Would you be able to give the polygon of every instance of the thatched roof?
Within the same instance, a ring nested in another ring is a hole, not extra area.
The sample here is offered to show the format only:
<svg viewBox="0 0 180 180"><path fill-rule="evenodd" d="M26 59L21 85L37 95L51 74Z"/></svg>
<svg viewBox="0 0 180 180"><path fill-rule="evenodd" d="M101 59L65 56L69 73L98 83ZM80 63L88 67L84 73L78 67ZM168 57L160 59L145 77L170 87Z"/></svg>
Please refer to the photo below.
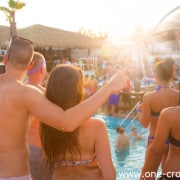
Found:
<svg viewBox="0 0 180 180"><path fill-rule="evenodd" d="M33 25L26 28L18 29L18 35L29 39L33 41L35 47L50 47L69 48L101 48L104 43L104 41L99 39L91 38L87 36L77 33L58 29L41 25ZM5 46L7 41L8 41L9 35L9 27L1 26L0 26L0 46Z"/></svg>

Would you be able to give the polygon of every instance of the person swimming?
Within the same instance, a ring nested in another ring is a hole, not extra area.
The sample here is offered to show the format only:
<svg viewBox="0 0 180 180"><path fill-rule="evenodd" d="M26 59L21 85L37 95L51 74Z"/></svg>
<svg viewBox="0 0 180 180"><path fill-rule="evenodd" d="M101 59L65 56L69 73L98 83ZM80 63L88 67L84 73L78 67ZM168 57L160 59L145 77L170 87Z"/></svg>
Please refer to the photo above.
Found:
<svg viewBox="0 0 180 180"><path fill-rule="evenodd" d="M134 126L131 128L130 137L131 139L136 140L140 140L145 139L137 132L137 128L138 127Z"/></svg>
<svg viewBox="0 0 180 180"><path fill-rule="evenodd" d="M127 149L128 148L130 144L129 137L124 133L125 131L123 127L119 126L116 128L116 132L118 133L118 137L116 139L115 146L118 150L123 151Z"/></svg>

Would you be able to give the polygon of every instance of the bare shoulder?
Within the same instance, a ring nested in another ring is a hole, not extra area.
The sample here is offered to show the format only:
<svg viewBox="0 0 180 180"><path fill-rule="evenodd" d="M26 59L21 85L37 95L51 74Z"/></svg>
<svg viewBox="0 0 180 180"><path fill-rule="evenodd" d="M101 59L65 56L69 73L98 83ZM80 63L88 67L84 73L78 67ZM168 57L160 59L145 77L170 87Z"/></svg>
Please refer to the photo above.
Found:
<svg viewBox="0 0 180 180"><path fill-rule="evenodd" d="M2 87L8 91L13 91L15 93L16 91L20 93L23 93L20 95L23 95L24 92L32 92L30 91L34 92L32 91L40 92L40 90L36 87L31 85L25 84L21 82L17 81L15 81L11 82L3 83L1 87ZM18 95L17 93L16 95Z"/></svg>
<svg viewBox="0 0 180 180"><path fill-rule="evenodd" d="M32 91L33 93L33 91L38 93L42 93L41 89L33 85L27 84L23 84L24 88L26 91L30 91L31 92Z"/></svg>
<svg viewBox="0 0 180 180"><path fill-rule="evenodd" d="M25 101L29 99L35 98L37 94L38 95L42 94L42 92L36 87L29 85L28 85L21 83L15 83L17 84L13 86L12 84L13 90L11 91L13 91L15 95L19 100L23 99L23 101Z"/></svg>
<svg viewBox="0 0 180 180"><path fill-rule="evenodd" d="M153 92L146 92L143 97L143 101L151 101L149 100L153 98L152 97L155 95L155 91L151 91Z"/></svg>
<svg viewBox="0 0 180 180"><path fill-rule="evenodd" d="M27 105L28 99L32 99L35 98L33 93L32 92L32 91L36 91L36 93L40 94L39 90L33 90L33 88L31 88L18 81L10 80L1 80L4 82L0 82L0 107L3 111L4 113L9 111L10 112L11 112L12 118L22 119L29 114L29 109Z"/></svg>
<svg viewBox="0 0 180 180"><path fill-rule="evenodd" d="M173 127L178 126L179 122L180 112L180 106L172 106L174 107L170 107L163 109L163 110L160 115L159 120L162 124L167 125L171 127L173 126L175 126Z"/></svg>
<svg viewBox="0 0 180 180"><path fill-rule="evenodd" d="M21 85L24 87L22 88L23 90L24 95L26 96L26 99L30 99L33 98L33 99L37 97L37 96L42 97L40 96L44 94L43 93L39 88L32 85L26 84Z"/></svg>
<svg viewBox="0 0 180 180"><path fill-rule="evenodd" d="M153 95L157 92L154 90L153 91L149 91L144 94L144 96L148 97Z"/></svg>
<svg viewBox="0 0 180 180"><path fill-rule="evenodd" d="M102 129L106 128L106 126L103 120L101 119L96 118L92 117L90 119L85 122L82 126L84 128L93 129L97 129L95 130L100 129L101 129L104 128Z"/></svg>
<svg viewBox="0 0 180 180"><path fill-rule="evenodd" d="M100 126L104 126L105 124L104 120L102 119L91 117L90 119L85 122L86 123L89 125Z"/></svg>
<svg viewBox="0 0 180 180"><path fill-rule="evenodd" d="M180 106L172 106L174 107L169 107L162 110L161 115L161 117L171 118L175 116L180 116Z"/></svg>
<svg viewBox="0 0 180 180"><path fill-rule="evenodd" d="M79 128L79 134L81 134L83 138L90 138L92 142L93 140L95 141L99 136L104 135L104 137L107 132L106 126L104 122L102 120L94 118L90 118L90 119L83 123Z"/></svg>
<svg viewBox="0 0 180 180"><path fill-rule="evenodd" d="M6 98L8 99L19 101L22 99L26 100L25 99L27 94L26 94L28 91L30 95L32 93L30 93L33 88L28 87L30 86L25 85L22 83L18 81L2 81L0 84L1 89L1 93L7 95ZM4 93L5 92L7 93Z"/></svg>

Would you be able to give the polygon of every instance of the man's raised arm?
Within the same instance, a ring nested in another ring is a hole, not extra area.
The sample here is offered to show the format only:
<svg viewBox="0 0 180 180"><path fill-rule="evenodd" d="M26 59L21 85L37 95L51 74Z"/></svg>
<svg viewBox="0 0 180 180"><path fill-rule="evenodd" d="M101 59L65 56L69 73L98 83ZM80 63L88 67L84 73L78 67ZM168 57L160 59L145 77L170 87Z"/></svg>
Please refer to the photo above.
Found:
<svg viewBox="0 0 180 180"><path fill-rule="evenodd" d="M123 71L118 71L120 72L115 73L107 83L107 84L99 89L94 95L77 105L65 111L63 109L56 105L52 103L45 97L40 93L36 91L31 89L27 90L27 94L25 96L27 101L26 102L28 108L32 114L41 121L46 124L62 131L72 131L78 127L80 125L86 120L87 120L96 112L99 107L103 105L109 96L115 91L123 89L127 84L127 77Z"/></svg>

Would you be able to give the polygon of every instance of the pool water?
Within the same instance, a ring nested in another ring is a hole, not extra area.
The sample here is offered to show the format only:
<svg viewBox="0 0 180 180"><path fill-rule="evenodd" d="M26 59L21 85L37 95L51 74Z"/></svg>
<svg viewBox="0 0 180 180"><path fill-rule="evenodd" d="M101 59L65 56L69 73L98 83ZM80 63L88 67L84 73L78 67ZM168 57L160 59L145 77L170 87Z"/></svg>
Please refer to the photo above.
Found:
<svg viewBox="0 0 180 180"><path fill-rule="evenodd" d="M143 165L146 147L146 141L148 134L148 129L144 129L137 120L126 119L124 122L123 119L110 116L98 115L96 113L95 117L103 120L105 123L107 127L110 140L110 144L113 162L115 166L117 175L117 180L121 179L122 180L132 180L139 179L139 174ZM116 131L116 127L120 125L125 129L125 133L128 134L130 133L132 125L137 127L138 134L139 133L145 138L142 140L136 140L130 139L130 147L127 151L123 152L119 152L115 147L115 142L117 135Z"/></svg>

